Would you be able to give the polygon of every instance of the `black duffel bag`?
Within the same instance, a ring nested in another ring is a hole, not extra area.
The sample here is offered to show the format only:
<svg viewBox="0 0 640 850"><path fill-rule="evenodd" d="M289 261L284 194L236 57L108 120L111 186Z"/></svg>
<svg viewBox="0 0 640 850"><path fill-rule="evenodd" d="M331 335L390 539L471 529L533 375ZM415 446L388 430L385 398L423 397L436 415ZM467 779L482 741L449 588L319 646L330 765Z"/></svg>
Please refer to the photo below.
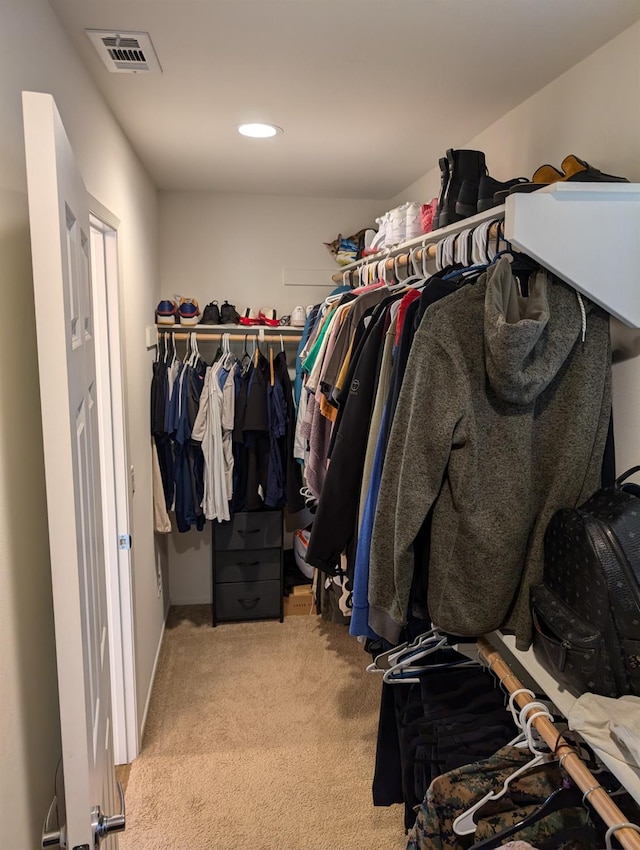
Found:
<svg viewBox="0 0 640 850"><path fill-rule="evenodd" d="M622 483L640 469L638 465L620 476L613 487L599 490L579 508L559 510L552 518L545 533L544 583L532 590L533 621L534 625L533 646L537 658L561 684L576 695L587 691L611 697L627 694L640 695L640 486Z"/></svg>

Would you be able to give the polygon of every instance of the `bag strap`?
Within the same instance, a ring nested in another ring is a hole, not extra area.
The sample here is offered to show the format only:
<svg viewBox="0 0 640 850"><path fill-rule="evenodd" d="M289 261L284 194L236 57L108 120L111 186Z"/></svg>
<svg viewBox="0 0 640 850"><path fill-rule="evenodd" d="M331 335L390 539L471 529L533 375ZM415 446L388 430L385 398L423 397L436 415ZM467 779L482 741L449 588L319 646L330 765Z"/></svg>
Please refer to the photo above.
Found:
<svg viewBox="0 0 640 850"><path fill-rule="evenodd" d="M629 469L617 478L615 482L615 488L619 489L623 482L636 473L640 471L640 464Z"/></svg>

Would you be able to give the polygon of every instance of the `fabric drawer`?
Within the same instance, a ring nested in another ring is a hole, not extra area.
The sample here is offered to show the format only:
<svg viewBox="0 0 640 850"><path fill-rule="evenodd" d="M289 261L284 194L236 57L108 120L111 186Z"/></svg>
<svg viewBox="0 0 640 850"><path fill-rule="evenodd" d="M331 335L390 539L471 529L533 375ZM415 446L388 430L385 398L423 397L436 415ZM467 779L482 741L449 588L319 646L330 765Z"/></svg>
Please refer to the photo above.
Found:
<svg viewBox="0 0 640 850"><path fill-rule="evenodd" d="M216 617L221 620L244 620L266 618L276 618L280 616L281 598L281 586L279 581L238 582L215 585L215 601Z"/></svg>
<svg viewBox="0 0 640 850"><path fill-rule="evenodd" d="M267 550L251 550L245 553L241 550L218 551L214 552L215 566L215 578L216 584L220 584L232 582L249 582L275 580L280 580L281 564L281 549L269 549Z"/></svg>
<svg viewBox="0 0 640 850"><path fill-rule="evenodd" d="M216 526L215 531L214 545L216 550L268 549L281 547L282 541L282 515L280 511L251 512L235 514L230 521Z"/></svg>

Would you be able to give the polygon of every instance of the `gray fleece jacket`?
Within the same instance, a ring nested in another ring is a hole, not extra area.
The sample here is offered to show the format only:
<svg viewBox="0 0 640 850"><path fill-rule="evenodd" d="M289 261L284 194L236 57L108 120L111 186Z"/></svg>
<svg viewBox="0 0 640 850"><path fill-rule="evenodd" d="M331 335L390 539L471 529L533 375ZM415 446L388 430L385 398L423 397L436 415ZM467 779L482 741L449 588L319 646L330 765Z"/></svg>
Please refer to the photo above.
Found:
<svg viewBox="0 0 640 850"><path fill-rule="evenodd" d="M371 547L369 588L370 624L377 633L395 642L406 619L414 563L412 544L429 510L433 507L428 583L429 615L436 626L455 635L476 636L500 627L516 631L518 647L526 649L531 639L530 588L542 581L544 531L555 510L581 504L600 486L601 465L611 408L611 365L608 316L599 308L587 303L587 330L583 344L580 306L575 291L537 272L528 298L521 297L507 257L503 257L475 283L429 307L415 337L390 436L382 478Z"/></svg>

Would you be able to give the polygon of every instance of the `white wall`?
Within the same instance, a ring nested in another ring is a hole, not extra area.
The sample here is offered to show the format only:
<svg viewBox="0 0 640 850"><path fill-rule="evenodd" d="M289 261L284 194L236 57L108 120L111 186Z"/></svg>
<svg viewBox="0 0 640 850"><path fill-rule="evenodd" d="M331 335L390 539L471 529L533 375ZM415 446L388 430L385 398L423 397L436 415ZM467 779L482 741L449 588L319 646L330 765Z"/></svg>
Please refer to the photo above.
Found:
<svg viewBox="0 0 640 850"><path fill-rule="evenodd" d="M160 194L160 272L163 297L171 297L174 293L196 297L202 307L211 300L229 300L238 308L272 306L282 315L290 312L294 306L316 303L335 287L330 275L339 268L323 244L332 240L339 232L349 235L366 226L373 226L375 216L385 209L381 201L328 199L257 195L170 192ZM203 534L193 530L183 535L174 530L169 539L169 592L172 605L209 602L211 598L211 555L210 532L208 528ZM307 277L319 282L320 286L284 285L283 279L300 280L302 275L293 270L302 270Z"/></svg>
<svg viewBox="0 0 640 850"><path fill-rule="evenodd" d="M530 177L540 164L549 163L559 166L564 156L573 153L605 172L627 177L633 182L640 182L640 23L637 23L518 106L473 139L451 139L451 147L484 150L491 175L502 181L521 175ZM613 366L614 420L618 472L640 463L640 433L637 426L640 415L640 358ZM395 197L390 207L406 199L425 201L438 194L440 177L437 166Z"/></svg>
<svg viewBox="0 0 640 850"><path fill-rule="evenodd" d="M374 220L384 206L380 201L325 199L262 195L165 192L160 194L160 272L163 297L171 297L174 293L196 297L202 307L211 300L228 300L238 307L275 307L281 315L290 312L294 306L311 303L333 286L329 275L340 269L323 244L335 238L338 232L349 235L366 226L374 226ZM314 279L322 286L283 285L284 274L288 280Z"/></svg>
<svg viewBox="0 0 640 850"><path fill-rule="evenodd" d="M638 102L640 87L640 23L636 23L501 118L473 139L451 138L450 147L484 150L490 174L498 180L505 181L517 176L531 177L536 168L545 162L559 167L564 156L573 153L605 172L625 176L634 182L640 181L640 159L638 155L640 132L640 109ZM392 206L407 199L425 202L439 194L440 178L438 166L434 162L434 168L397 195L391 202Z"/></svg>
<svg viewBox="0 0 640 850"><path fill-rule="evenodd" d="M50 92L54 95L90 192L122 221L120 237L129 436L131 460L136 466L136 492L132 503L138 648L139 702L143 708L165 611L156 591L149 466L148 412L149 358L144 345L144 327L157 299L156 192L78 59L46 0L3 0L0 9L0 291L7 320L0 336L0 400L0 614L0 818L3 846L22 848L39 847L41 826L53 792L53 779L60 752L57 690L39 397L22 123L21 94L22 89Z"/></svg>

